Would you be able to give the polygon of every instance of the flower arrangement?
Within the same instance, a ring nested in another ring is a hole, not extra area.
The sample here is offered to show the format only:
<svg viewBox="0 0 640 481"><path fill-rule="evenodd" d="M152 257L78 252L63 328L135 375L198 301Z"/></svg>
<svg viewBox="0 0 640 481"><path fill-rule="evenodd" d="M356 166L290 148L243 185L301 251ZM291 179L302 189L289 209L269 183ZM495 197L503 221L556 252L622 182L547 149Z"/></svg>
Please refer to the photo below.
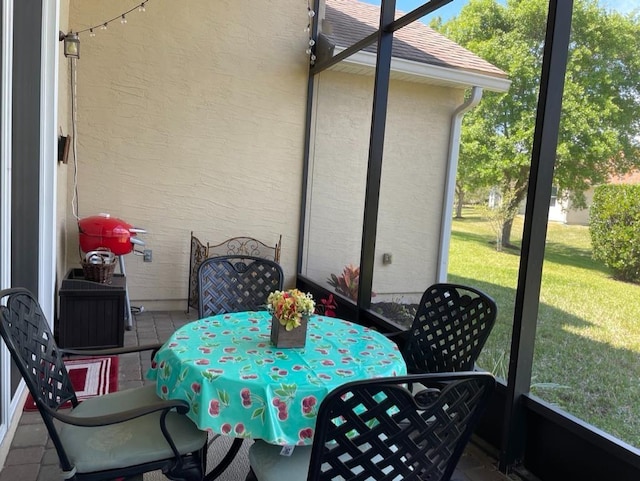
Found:
<svg viewBox="0 0 640 481"><path fill-rule="evenodd" d="M267 306L269 311L277 318L281 325L285 326L286 331L290 331L301 325L302 317L310 315L314 312L315 307L315 303L310 293L304 293L297 289L292 289L285 291L275 291L270 294L267 300Z"/></svg>

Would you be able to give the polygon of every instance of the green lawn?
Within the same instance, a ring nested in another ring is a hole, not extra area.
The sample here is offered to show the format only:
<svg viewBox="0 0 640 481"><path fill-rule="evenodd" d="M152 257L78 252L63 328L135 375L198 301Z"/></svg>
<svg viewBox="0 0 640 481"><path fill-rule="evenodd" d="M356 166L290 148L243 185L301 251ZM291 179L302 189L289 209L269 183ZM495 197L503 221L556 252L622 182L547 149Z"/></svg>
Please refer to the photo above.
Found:
<svg viewBox="0 0 640 481"><path fill-rule="evenodd" d="M640 447L640 286L614 280L606 268L591 259L589 231L586 226L573 226L551 223L548 229L533 370L532 390L534 394L634 446ZM462 220L454 220L450 251L449 280L477 286L494 297L498 305L498 321L478 363L501 377L506 377L520 254L514 250L496 251L489 225L472 209L465 209ZM519 245L522 229L522 218L516 218L511 239Z"/></svg>

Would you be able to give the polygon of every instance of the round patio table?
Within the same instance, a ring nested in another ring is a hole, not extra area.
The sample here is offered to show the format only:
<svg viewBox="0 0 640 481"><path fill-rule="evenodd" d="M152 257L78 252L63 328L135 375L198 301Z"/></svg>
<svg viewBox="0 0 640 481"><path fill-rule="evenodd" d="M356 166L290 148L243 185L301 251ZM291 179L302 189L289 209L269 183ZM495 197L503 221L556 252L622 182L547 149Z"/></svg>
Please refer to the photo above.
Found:
<svg viewBox="0 0 640 481"><path fill-rule="evenodd" d="M280 445L308 445L312 442L318 405L328 393L339 385L356 380L406 374L406 366L397 346L381 333L341 319L312 315L309 321L305 348L275 348L270 342L271 313L260 311L218 315L192 322L175 331L156 355L147 377L156 380L158 396L165 399L183 399L190 404L189 416L200 429L238 438L253 438Z"/></svg>

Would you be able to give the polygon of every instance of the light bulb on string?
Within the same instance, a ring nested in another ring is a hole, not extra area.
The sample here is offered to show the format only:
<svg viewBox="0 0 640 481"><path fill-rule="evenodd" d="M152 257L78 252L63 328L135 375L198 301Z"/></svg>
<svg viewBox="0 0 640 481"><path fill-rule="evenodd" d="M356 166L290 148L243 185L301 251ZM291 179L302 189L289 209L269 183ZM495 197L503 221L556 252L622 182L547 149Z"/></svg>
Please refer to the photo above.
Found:
<svg viewBox="0 0 640 481"><path fill-rule="evenodd" d="M146 11L145 5L151 0L144 0L131 8L116 16L101 23L91 26L76 33L79 34L86 32L90 32L90 36L95 36L95 30L99 29L102 30L107 30L109 24L119 19L121 24L127 24L128 22L127 15L133 12L137 11L142 12Z"/></svg>

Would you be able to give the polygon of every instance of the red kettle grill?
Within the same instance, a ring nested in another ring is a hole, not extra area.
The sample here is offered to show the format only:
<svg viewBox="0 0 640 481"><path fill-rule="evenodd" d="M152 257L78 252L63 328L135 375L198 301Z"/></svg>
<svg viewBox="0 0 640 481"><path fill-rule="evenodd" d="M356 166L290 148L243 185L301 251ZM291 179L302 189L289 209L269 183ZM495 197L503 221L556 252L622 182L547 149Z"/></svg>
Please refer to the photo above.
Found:
<svg viewBox="0 0 640 481"><path fill-rule="evenodd" d="M82 251L87 252L101 248L106 248L112 251L117 256L128 254L133 251L135 245L145 246L145 242L138 238L136 235L146 233L146 230L135 227L120 219L111 216L102 212L101 214L83 218L78 221L79 231L79 241Z"/></svg>
<svg viewBox="0 0 640 481"><path fill-rule="evenodd" d="M78 220L80 249L86 253L103 248L108 249L118 256L119 267L122 275L126 276L124 261L124 255L131 253L141 254L143 253L134 249L135 245L144 246L145 242L138 238L138 234L145 234L147 230L135 227L128 223L107 213L103 213L85 218ZM125 284L125 292L126 310L125 314L127 330L132 329L132 321L131 308L127 282Z"/></svg>

